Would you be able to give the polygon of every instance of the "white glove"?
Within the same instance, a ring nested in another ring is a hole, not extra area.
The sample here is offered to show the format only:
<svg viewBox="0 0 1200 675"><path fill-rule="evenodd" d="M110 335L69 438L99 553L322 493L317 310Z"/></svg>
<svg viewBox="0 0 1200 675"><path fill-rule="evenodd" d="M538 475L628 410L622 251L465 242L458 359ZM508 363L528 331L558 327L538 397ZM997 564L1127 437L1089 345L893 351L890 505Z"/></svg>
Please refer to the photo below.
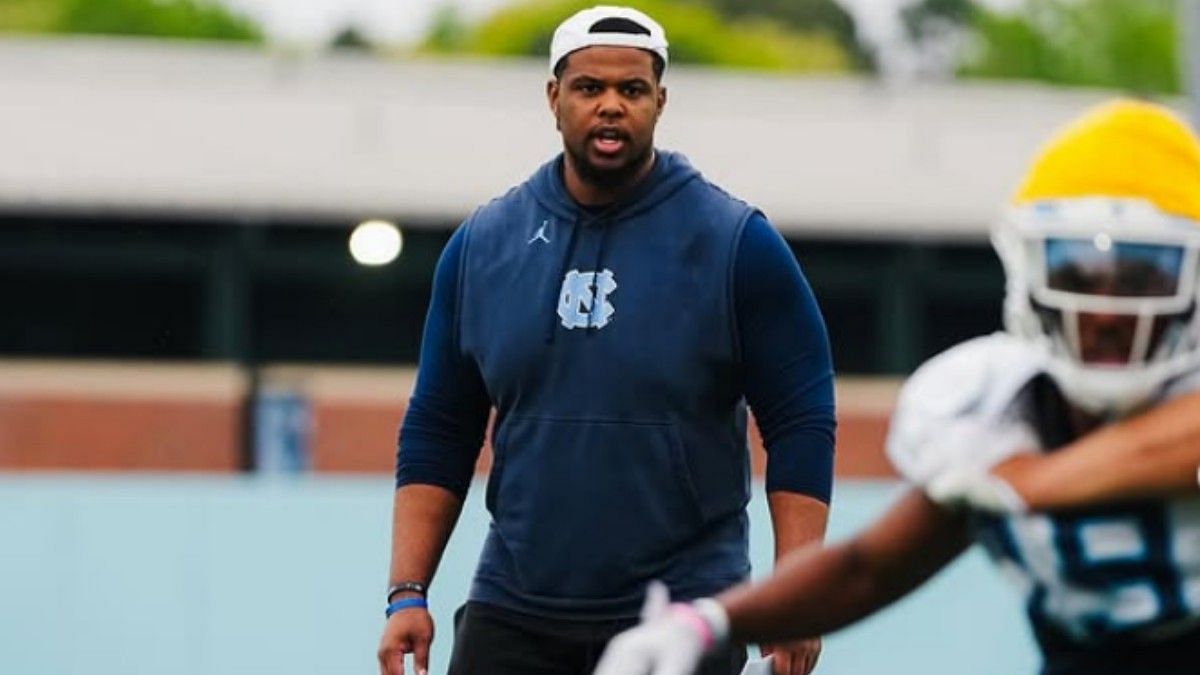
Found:
<svg viewBox="0 0 1200 675"><path fill-rule="evenodd" d="M723 608L713 599L703 599L689 605L681 604L670 605L667 588L659 582L652 582L648 589L646 601L641 614L642 624L620 634L609 643L593 675L692 675L704 654L728 636L728 618Z"/></svg>
<svg viewBox="0 0 1200 675"><path fill-rule="evenodd" d="M926 492L932 500L945 506L966 506L994 514L1018 514L1028 511L1027 505L1018 492L1006 481L992 474L985 468L968 468L944 470L926 485Z"/></svg>

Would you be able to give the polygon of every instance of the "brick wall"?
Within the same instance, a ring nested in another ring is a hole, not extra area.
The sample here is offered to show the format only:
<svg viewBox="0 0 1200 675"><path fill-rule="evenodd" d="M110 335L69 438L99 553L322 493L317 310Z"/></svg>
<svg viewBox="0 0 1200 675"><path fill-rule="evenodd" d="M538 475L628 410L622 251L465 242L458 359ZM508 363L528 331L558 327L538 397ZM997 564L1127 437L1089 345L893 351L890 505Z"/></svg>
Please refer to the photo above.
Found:
<svg viewBox="0 0 1200 675"><path fill-rule="evenodd" d="M0 361L0 470L133 471L234 472L239 465L243 403L248 377L231 364L203 365ZM346 473L392 473L396 434L415 376L411 369L277 366L262 370L263 386L304 393L312 405L312 463L314 471ZM896 380L842 378L838 384L839 419L837 473L849 477L889 477L894 475L881 453L887 418L896 396ZM759 474L765 462L758 431L751 429L752 465ZM485 448L478 469L485 472L490 463L490 448Z"/></svg>

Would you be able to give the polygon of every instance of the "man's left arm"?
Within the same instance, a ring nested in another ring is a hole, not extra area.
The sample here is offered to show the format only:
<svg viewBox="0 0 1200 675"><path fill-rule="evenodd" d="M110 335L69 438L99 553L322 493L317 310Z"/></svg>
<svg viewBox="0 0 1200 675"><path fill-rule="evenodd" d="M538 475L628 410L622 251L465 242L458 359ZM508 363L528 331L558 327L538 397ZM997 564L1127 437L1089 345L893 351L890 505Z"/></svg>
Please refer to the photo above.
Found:
<svg viewBox="0 0 1200 675"><path fill-rule="evenodd" d="M796 549L824 540L832 482L835 422L832 366L827 335L815 298L785 240L757 213L746 225L739 245L734 273L735 309L747 398L767 450L766 486L774 536L776 561ZM821 647L818 637L782 645L766 645L763 653L774 653L774 671L781 675L805 675L814 667Z"/></svg>
<svg viewBox="0 0 1200 675"><path fill-rule="evenodd" d="M991 473L1011 487L1023 507L1033 511L1047 511L1137 499L1150 499L1197 493L1200 489L1198 474L1200 467L1200 392L1192 392L1167 401L1138 415L1101 427L1059 450L1045 455L1023 454L1012 457L992 468Z"/></svg>
<svg viewBox="0 0 1200 675"><path fill-rule="evenodd" d="M793 551L813 543L820 544L824 539L829 508L826 502L808 495L780 490L767 495L773 530L775 550L774 560L778 561Z"/></svg>
<svg viewBox="0 0 1200 675"><path fill-rule="evenodd" d="M783 491L777 491L767 494L775 542L775 561L777 565L791 552L812 544L819 545L823 542L828 514L828 503L807 495ZM778 675L807 675L815 666L821 651L821 638L815 637L782 644L762 644L762 655L774 655L774 672Z"/></svg>

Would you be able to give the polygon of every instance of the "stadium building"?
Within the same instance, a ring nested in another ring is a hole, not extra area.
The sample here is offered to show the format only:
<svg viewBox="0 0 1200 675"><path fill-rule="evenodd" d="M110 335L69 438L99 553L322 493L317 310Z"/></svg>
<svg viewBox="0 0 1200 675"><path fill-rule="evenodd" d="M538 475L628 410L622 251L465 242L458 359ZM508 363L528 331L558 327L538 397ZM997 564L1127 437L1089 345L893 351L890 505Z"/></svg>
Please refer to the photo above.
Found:
<svg viewBox="0 0 1200 675"><path fill-rule="evenodd" d="M300 56L233 47L101 40L0 41L0 148L0 273L6 290L0 320L4 429L0 466L230 470L253 463L254 426L243 423L266 391L302 394L307 464L320 470L385 470L416 357L434 264L452 229L475 207L519 182L560 147L544 102L545 71L542 62L386 61L359 55ZM678 67L666 77L671 99L659 131L659 145L682 151L712 180L761 207L789 241L817 294L830 328L836 367L844 376L897 376L953 342L998 328L1003 275L987 243L987 229L1036 145L1057 126L1106 93L972 84L894 86L870 80L779 77ZM895 383L843 380L841 443L877 445ZM347 237L355 224L375 217L395 222L405 234L401 258L380 268L358 265L347 252ZM91 424L57 426L65 403ZM174 444L161 442L167 429L188 436Z"/></svg>

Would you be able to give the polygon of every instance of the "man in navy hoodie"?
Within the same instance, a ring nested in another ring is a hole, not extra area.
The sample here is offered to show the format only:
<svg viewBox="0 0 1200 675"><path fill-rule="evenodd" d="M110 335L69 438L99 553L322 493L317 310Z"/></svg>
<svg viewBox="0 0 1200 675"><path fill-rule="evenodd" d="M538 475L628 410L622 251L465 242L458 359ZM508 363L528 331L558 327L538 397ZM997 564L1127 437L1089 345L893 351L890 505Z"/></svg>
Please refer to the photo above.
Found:
<svg viewBox="0 0 1200 675"><path fill-rule="evenodd" d="M657 579L681 600L710 596L749 577L747 405L753 410L768 452L766 483L778 555L823 538L832 478L834 425L832 372L827 336L815 301L788 246L758 211L709 183L679 154L654 149L653 132L666 103L667 42L661 26L639 11L598 6L565 20L554 35L547 95L565 149L527 181L475 212L452 236L437 267L416 385L399 439L387 621L378 653L383 674L401 675L405 654L412 653L416 672L425 673L434 629L424 598L469 486L492 407L494 461L485 494L492 521L467 602L458 617L451 675L589 674L610 637L635 623L648 584ZM803 675L814 665L820 643L809 640L774 646L776 672ZM745 647L730 645L711 654L701 673L737 674L746 660Z"/></svg>

